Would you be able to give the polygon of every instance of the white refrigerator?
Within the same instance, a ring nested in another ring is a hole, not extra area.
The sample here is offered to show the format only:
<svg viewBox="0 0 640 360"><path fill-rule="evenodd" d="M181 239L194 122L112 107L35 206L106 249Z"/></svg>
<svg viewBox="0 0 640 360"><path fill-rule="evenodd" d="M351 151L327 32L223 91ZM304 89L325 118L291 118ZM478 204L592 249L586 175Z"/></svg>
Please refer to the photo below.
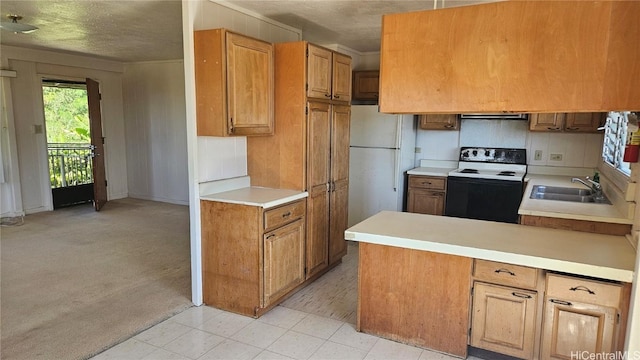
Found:
<svg viewBox="0 0 640 360"><path fill-rule="evenodd" d="M383 210L404 211L406 184L406 171L414 168L415 160L416 128L415 115L395 115L378 113L378 105L352 105L351 112L350 147L349 192L348 224L351 226Z"/></svg>

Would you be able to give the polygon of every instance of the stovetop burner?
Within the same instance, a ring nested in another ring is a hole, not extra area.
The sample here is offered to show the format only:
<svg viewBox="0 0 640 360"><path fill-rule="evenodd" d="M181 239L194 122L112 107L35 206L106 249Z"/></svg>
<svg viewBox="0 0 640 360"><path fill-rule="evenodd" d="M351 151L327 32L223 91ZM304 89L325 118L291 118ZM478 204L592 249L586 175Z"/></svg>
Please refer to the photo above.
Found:
<svg viewBox="0 0 640 360"><path fill-rule="evenodd" d="M458 168L449 173L450 176L503 181L515 181L522 182L527 171L526 158L526 149L496 148L487 148L463 147L461 150L458 164Z"/></svg>

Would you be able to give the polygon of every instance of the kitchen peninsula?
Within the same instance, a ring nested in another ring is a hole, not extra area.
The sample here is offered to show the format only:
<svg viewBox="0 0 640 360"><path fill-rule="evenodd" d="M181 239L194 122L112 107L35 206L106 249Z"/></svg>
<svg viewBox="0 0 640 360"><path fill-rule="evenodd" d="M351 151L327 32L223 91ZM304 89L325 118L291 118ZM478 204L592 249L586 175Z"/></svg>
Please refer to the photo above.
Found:
<svg viewBox="0 0 640 360"><path fill-rule="evenodd" d="M635 252L626 237L579 232L476 220L396 212L381 212L345 231L345 239L359 242L358 330L394 340L466 357L469 338L471 302L470 289L477 275L478 263L502 264L533 272L531 288L540 290L545 285L549 287L557 281L571 281L567 274L577 275L591 286L603 286L603 293L611 293L606 286L614 286L620 295L620 301L612 306L620 310L621 323L614 325L605 348L618 349L623 345L630 285L634 278ZM542 324L542 302L535 302L531 331L525 331L532 344L529 359L545 348L545 341L534 335L542 333L543 339L547 330ZM491 274L513 273L500 268ZM567 296L582 296L581 291L573 291ZM610 284L593 278L608 280ZM534 301L538 293L532 292Z"/></svg>

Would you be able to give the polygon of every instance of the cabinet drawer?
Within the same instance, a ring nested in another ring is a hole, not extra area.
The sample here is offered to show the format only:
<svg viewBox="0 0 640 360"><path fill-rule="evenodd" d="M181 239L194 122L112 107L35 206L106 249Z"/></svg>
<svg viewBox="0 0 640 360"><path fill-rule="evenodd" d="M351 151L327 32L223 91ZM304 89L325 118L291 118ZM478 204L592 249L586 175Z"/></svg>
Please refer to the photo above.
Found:
<svg viewBox="0 0 640 360"><path fill-rule="evenodd" d="M536 288L538 276L538 269L528 267L509 264L491 261L476 259L474 269L474 276L476 279L498 284L532 289Z"/></svg>
<svg viewBox="0 0 640 360"><path fill-rule="evenodd" d="M265 232L282 226L304 216L306 208L304 200L298 201L265 211L264 216L264 224Z"/></svg>
<svg viewBox="0 0 640 360"><path fill-rule="evenodd" d="M446 177L416 176L412 175L409 178L409 188L421 188L439 190L445 190L446 186Z"/></svg>
<svg viewBox="0 0 640 360"><path fill-rule="evenodd" d="M547 280L546 284L547 288L546 294L548 298L555 298L570 301L575 301L583 303L600 305L618 308L620 303L622 289L621 285L576 277L554 274L547 274Z"/></svg>

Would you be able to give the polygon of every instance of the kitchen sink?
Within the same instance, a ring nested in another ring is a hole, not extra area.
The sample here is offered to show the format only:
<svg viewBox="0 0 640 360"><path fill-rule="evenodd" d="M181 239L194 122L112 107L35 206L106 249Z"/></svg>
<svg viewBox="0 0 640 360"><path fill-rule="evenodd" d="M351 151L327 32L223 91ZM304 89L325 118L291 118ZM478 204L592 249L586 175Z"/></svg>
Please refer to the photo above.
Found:
<svg viewBox="0 0 640 360"><path fill-rule="evenodd" d="M530 197L532 199L552 200L585 203L612 204L604 195L596 196L594 190L587 189L564 187L558 187L539 185L534 185Z"/></svg>

